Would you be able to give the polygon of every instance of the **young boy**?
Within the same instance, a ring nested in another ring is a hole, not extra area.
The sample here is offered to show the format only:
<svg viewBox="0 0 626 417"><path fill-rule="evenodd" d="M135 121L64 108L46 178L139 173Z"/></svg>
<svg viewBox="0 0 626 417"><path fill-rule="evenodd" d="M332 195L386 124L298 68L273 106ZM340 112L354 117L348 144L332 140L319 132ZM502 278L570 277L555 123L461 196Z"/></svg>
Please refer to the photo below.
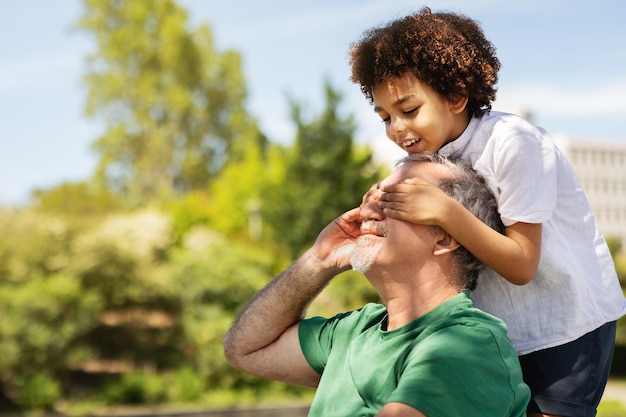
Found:
<svg viewBox="0 0 626 417"><path fill-rule="evenodd" d="M546 133L517 116L491 111L500 64L492 46L477 22L458 13L434 13L425 7L419 12L366 31L360 40L351 45L352 80L357 83L384 123L387 137L409 153L428 152L461 158L485 177L496 195L502 220L506 227L506 235L496 233L439 190L418 179L384 188L380 205L386 215L415 223L440 226L490 268L472 295L476 306L503 319L520 358L525 381L531 389L532 397L528 410L530 416L594 416L608 378L614 348L616 320L626 312L626 304L606 242L600 233L581 186L568 162Z"/></svg>

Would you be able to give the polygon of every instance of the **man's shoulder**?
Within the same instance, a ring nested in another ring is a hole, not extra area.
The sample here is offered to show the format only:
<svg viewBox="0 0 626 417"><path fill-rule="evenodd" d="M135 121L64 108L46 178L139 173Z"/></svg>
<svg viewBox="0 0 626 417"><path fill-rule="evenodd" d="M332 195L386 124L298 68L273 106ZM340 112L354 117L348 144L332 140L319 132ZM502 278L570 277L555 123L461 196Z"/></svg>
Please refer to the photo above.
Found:
<svg viewBox="0 0 626 417"><path fill-rule="evenodd" d="M421 340L420 349L432 350L445 353L446 357L453 357L456 351L460 359L467 357L468 353L472 352L479 354L487 352L513 358L517 357L515 350L507 334L507 328L504 322L498 318L476 308L470 307L452 312L447 316L428 326L420 336Z"/></svg>
<svg viewBox="0 0 626 417"><path fill-rule="evenodd" d="M470 297L465 294L460 294L447 304L446 309L441 315L427 325L421 335L422 339L435 334L440 337L453 338L458 338L466 340L476 337L481 338L492 338L499 342L510 343L507 334L507 328L505 323L500 319L484 311L474 307Z"/></svg>
<svg viewBox="0 0 626 417"><path fill-rule="evenodd" d="M479 329L484 329L498 335L506 335L507 331L506 324L499 318L473 306L469 307L460 308L452 312L438 323L436 323L436 327L441 329L446 328L450 328L450 330L463 331L475 331Z"/></svg>
<svg viewBox="0 0 626 417"><path fill-rule="evenodd" d="M366 329L379 323L386 317L387 311L384 305L376 303L368 303L359 309L348 313L341 314L336 316L337 319L345 320L345 324L349 326L358 328L360 330Z"/></svg>
<svg viewBox="0 0 626 417"><path fill-rule="evenodd" d="M387 312L385 306L377 303L368 303L359 309L351 311L339 313L330 318L318 316L308 318L303 321L306 325L327 326L337 327L336 326L359 328L366 328L378 323L386 316Z"/></svg>

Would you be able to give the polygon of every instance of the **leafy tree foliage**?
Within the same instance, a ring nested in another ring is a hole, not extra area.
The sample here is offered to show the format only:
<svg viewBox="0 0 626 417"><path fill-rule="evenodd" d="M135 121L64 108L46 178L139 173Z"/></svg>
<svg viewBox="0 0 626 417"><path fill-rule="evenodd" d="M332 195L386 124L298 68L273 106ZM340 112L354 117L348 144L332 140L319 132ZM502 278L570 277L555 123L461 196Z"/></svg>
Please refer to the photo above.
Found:
<svg viewBox="0 0 626 417"><path fill-rule="evenodd" d="M33 208L37 209L41 211L61 217L77 219L82 218L89 218L101 216L121 209L125 206L118 196L114 195L105 187L94 181L84 181L72 183L67 182L48 189L39 189L34 191L33 196Z"/></svg>
<svg viewBox="0 0 626 417"><path fill-rule="evenodd" d="M26 408L49 408L62 396L100 394L106 402L152 402L196 400L207 391L244 390L254 399L269 393L298 393L295 389L242 374L229 366L222 355L221 339L242 304L288 263L288 259L314 237L325 223L340 212L355 205L377 174L370 168L369 153L352 146L352 119L338 116L339 95L327 86L327 108L317 120L306 122L299 104L291 103L299 135L293 147L269 145L244 107L246 92L237 52L216 53L208 27L187 31L185 13L171 0L157 0L147 3L118 0L85 0L85 14L79 25L97 38L98 50L89 59L87 113L105 119L108 129L94 145L101 159L93 181L67 184L35 193L35 210L22 213L0 213L0 316L12 319L0 321L0 387L4 396ZM330 291L327 304L321 303L318 312L336 304ZM368 290L363 287L348 297L351 303ZM129 198L137 208L129 210Z"/></svg>
<svg viewBox="0 0 626 417"><path fill-rule="evenodd" d="M285 148L275 145L270 146L264 151L258 146L252 145L245 152L241 159L227 162L220 175L213 180L207 190L194 192L166 204L173 217L177 240L195 226L209 226L214 230L232 237L241 237L245 239L260 240L266 235L269 224L263 221L261 212L264 198L264 190L282 185L285 177ZM265 242L270 241L266 237Z"/></svg>
<svg viewBox="0 0 626 417"><path fill-rule="evenodd" d="M222 235L202 227L196 227L188 233L181 249L175 252L169 267L170 283L179 298L181 307L180 320L184 329L184 349L192 365L207 381L208 386L214 389L229 386L234 387L247 378L227 365L223 357L222 338L235 317L236 313L248 299L284 267L286 261L268 248L227 239Z"/></svg>
<svg viewBox="0 0 626 417"><path fill-rule="evenodd" d="M226 165L221 175L211 184L210 191L212 201L209 210L210 223L213 228L231 236L247 236L252 239L258 240L268 233L271 224L263 221L262 211L267 202L266 190L276 188L283 188L289 186L286 182L286 151L281 146L273 145L265 153L259 147L250 147L241 161L234 161Z"/></svg>
<svg viewBox="0 0 626 417"><path fill-rule="evenodd" d="M84 291L78 278L67 269L70 258L72 234L63 222L51 216L25 212L0 212L0 388L5 396L28 408L46 408L61 395L59 383L54 378L55 373L64 368L65 359L72 342L90 330L100 310L101 304L96 294Z"/></svg>
<svg viewBox="0 0 626 417"><path fill-rule="evenodd" d="M138 202L204 188L230 158L238 159L249 142L264 141L245 109L246 88L239 54L233 51L217 52L210 31L206 24L193 31L187 30L187 14L172 0L157 0L146 2L115 0L84 0L85 12L79 26L95 36L99 49L88 58L89 72L85 78L88 89L87 114L104 118L108 129L93 145L100 156L97 177L114 190L133 197Z"/></svg>
<svg viewBox="0 0 626 417"><path fill-rule="evenodd" d="M351 116L342 117L339 112L340 94L327 83L325 87L326 107L318 117L310 121L304 120L302 106L295 102L291 102L293 120L297 127L297 135L293 146L286 157L285 177L283 182L268 189L263 200L263 215L271 225L274 232L273 238L291 248L292 256L297 256L303 249L312 243L319 232L325 225L342 212L359 205L363 194L382 174L372 163L370 150L358 149L353 138L355 127Z"/></svg>

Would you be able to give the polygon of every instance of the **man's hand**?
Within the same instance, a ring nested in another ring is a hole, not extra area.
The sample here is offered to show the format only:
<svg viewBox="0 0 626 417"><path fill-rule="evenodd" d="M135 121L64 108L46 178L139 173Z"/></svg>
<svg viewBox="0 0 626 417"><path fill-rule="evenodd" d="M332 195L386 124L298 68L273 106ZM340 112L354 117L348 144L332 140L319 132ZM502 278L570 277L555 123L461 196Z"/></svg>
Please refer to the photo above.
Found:
<svg viewBox="0 0 626 417"><path fill-rule="evenodd" d="M361 217L360 216L360 208L355 208L338 217L322 230L311 249L311 253L315 255L326 267L340 272L350 268L350 254L355 244L356 239L360 236Z"/></svg>
<svg viewBox="0 0 626 417"><path fill-rule="evenodd" d="M298 327L307 307L335 275L350 268L350 253L360 232L361 221L358 207L338 217L320 233L314 245L285 271L270 282L254 297L235 322L224 338L224 352L228 360L236 367L259 376L282 381L293 384L316 387L320 377L310 366L306 360L299 344Z"/></svg>

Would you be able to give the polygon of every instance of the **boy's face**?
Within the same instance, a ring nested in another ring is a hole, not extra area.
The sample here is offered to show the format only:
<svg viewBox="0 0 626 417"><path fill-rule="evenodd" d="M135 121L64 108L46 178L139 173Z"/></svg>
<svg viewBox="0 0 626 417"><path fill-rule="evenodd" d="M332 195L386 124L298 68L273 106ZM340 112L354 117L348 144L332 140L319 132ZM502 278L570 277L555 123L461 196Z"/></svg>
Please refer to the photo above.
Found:
<svg viewBox="0 0 626 417"><path fill-rule="evenodd" d="M374 108L385 124L387 137L410 154L427 151L435 154L443 145L456 139L462 134L469 122L469 115L466 109L467 98L463 98L454 103L450 102L430 87L420 82L413 74L406 73L402 76L390 79L376 86L373 90Z"/></svg>

